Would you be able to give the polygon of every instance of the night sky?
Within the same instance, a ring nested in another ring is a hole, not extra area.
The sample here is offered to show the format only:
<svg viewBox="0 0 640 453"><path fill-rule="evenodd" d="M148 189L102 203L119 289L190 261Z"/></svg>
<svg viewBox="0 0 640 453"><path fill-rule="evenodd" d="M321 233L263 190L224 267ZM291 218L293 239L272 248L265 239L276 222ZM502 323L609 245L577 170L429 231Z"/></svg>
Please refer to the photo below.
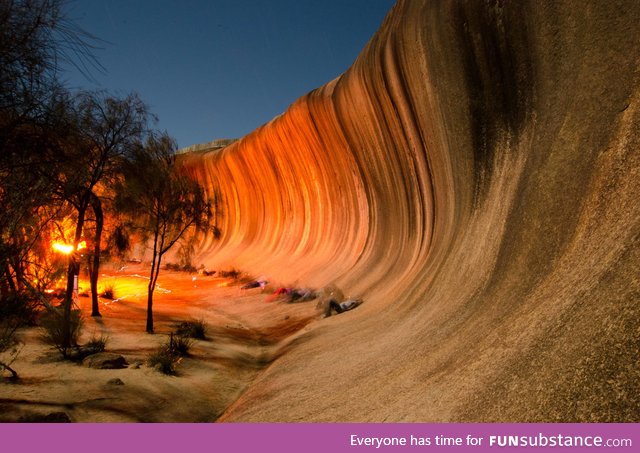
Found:
<svg viewBox="0 0 640 453"><path fill-rule="evenodd" d="M102 40L94 54L105 69L104 73L92 69L93 82L71 66L62 76L72 88L104 89L122 95L137 91L159 118L158 127L166 130L176 138L180 147L221 138L237 138L245 135L282 112L299 97L333 79L348 69L394 4L394 0L169 0L74 0L66 8L69 18L81 27Z"/></svg>

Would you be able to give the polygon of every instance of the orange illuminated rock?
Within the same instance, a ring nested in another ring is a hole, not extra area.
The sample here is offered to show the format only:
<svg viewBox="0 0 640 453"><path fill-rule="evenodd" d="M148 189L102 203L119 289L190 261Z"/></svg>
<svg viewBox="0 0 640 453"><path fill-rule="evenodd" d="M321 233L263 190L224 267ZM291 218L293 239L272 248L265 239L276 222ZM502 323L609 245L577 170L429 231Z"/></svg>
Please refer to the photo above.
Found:
<svg viewBox="0 0 640 453"><path fill-rule="evenodd" d="M204 238L196 262L213 269L231 265L285 284L292 282L318 287L331 283L366 302L356 310L315 323L306 329L222 417L229 421L639 421L639 365L637 352L640 311L640 143L638 105L640 9L634 2L590 2L588 7L568 1L468 2L399 1L348 72L298 100L285 113L239 141L217 151L183 155L188 170L223 197L222 239Z"/></svg>

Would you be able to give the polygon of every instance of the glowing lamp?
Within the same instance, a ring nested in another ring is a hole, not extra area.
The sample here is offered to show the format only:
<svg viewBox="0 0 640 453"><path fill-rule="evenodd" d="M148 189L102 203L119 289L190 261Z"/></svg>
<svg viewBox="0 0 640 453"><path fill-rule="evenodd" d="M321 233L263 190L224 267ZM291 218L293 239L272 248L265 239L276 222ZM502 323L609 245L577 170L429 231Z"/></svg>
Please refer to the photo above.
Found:
<svg viewBox="0 0 640 453"><path fill-rule="evenodd" d="M64 254L68 254L72 253L74 249L73 245L66 244L58 242L54 242L52 246L54 250Z"/></svg>
<svg viewBox="0 0 640 453"><path fill-rule="evenodd" d="M60 242L55 242L51 245L53 249L64 254L71 254L74 250L73 245L67 244ZM77 251L87 248L87 244L85 240L83 240L78 243L76 250Z"/></svg>

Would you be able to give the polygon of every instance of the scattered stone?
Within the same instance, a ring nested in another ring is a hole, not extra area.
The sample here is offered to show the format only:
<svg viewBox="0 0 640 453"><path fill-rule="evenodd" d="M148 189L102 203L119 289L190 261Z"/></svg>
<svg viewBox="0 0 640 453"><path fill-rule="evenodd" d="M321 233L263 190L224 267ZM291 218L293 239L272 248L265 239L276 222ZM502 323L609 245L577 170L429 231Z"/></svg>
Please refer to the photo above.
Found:
<svg viewBox="0 0 640 453"><path fill-rule="evenodd" d="M128 364L123 356L112 353L102 352L87 356L83 361L83 365L90 368L101 369L118 369L125 368Z"/></svg>
<svg viewBox="0 0 640 453"><path fill-rule="evenodd" d="M86 357L90 355L95 353L95 351L91 350L88 348L84 346L79 346L79 347L72 349L68 351L68 356L70 360L75 361L81 361Z"/></svg>
<svg viewBox="0 0 640 453"><path fill-rule="evenodd" d="M135 360L129 367L129 368L134 369L138 369L142 366L143 362L144 361L139 360Z"/></svg>
<svg viewBox="0 0 640 453"><path fill-rule="evenodd" d="M107 381L108 386L109 385L113 385L120 386L125 385L123 381L119 378L114 378Z"/></svg>

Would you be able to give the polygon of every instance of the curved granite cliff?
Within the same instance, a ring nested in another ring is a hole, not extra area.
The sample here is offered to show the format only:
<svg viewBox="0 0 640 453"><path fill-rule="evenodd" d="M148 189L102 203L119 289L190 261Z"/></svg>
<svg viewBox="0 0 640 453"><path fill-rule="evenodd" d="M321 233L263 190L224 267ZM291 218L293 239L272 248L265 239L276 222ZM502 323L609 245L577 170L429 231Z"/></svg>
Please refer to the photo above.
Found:
<svg viewBox="0 0 640 453"><path fill-rule="evenodd" d="M221 418L232 421L640 421L640 115L639 111L640 9L636 1L471 1L467 2L400 0L350 69L339 78L297 100L284 114L222 151L184 156L189 170L223 195L222 239L205 238L197 261L213 266L233 265L278 282L320 286L331 283L367 301L355 311L318 321L302 331Z"/></svg>

